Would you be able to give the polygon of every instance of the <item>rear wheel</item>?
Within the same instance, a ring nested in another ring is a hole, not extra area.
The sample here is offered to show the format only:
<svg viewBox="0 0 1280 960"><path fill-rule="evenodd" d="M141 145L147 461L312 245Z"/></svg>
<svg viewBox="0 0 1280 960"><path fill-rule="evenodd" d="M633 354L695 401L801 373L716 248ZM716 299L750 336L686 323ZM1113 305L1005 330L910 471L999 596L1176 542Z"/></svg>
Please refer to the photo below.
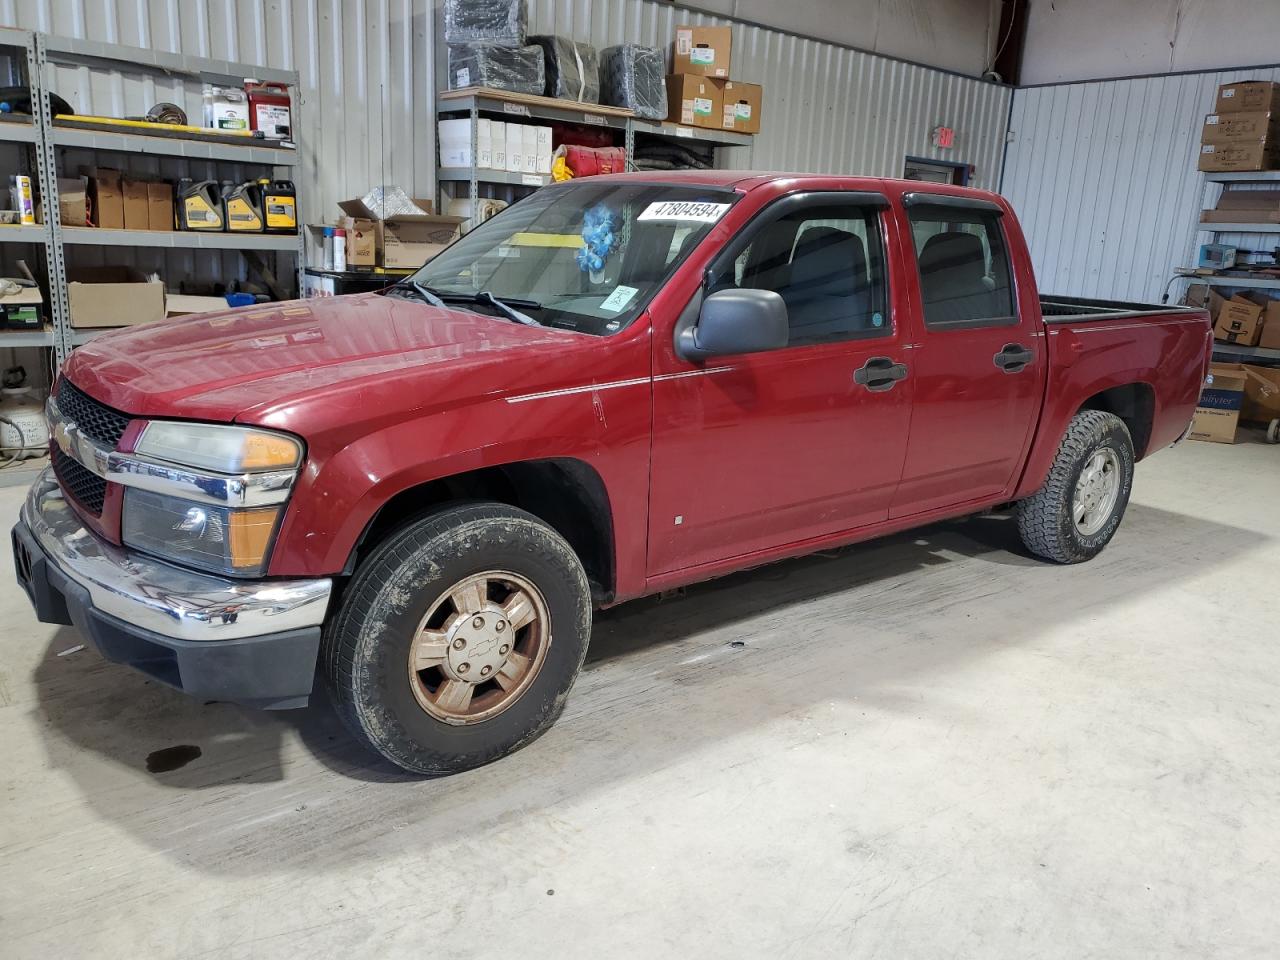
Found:
<svg viewBox="0 0 1280 960"><path fill-rule="evenodd" d="M1089 410L1078 413L1068 426L1043 488L1018 504L1017 517L1020 535L1027 548L1039 557L1061 563L1083 562L1097 555L1113 537L1125 511L1131 491L1134 468L1134 449L1128 429L1117 416L1103 411Z"/></svg>
<svg viewBox="0 0 1280 960"><path fill-rule="evenodd" d="M484 764L514 751L546 730L558 716L582 663L590 633L591 603L585 572L573 550L556 532L529 514L506 506L481 504L454 507L415 523L394 536L363 562L325 638L324 665L333 699L351 732L383 756L413 773L451 774Z"/></svg>

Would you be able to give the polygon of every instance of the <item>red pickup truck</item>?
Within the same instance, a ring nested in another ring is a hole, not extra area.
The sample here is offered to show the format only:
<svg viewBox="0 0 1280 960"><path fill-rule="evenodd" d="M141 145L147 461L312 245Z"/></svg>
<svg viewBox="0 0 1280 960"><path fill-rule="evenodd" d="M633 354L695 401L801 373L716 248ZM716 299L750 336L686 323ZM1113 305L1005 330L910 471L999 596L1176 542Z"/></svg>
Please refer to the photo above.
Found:
<svg viewBox="0 0 1280 960"><path fill-rule="evenodd" d="M397 765L426 775L459 771L500 757L536 737L557 717L585 655L595 608L803 553L994 508L1012 508L1028 551L1060 564L1090 559L1113 537L1129 498L1135 461L1185 436L1206 374L1212 335L1205 311L1039 296L1015 215L1001 197L976 190L880 179L717 172L601 177L544 188L466 235L407 280L381 293L240 309L107 334L72 354L49 401L52 464L31 491L13 535L18 574L42 621L76 625L103 654L193 695L279 709L307 704L317 668L352 733Z"/></svg>

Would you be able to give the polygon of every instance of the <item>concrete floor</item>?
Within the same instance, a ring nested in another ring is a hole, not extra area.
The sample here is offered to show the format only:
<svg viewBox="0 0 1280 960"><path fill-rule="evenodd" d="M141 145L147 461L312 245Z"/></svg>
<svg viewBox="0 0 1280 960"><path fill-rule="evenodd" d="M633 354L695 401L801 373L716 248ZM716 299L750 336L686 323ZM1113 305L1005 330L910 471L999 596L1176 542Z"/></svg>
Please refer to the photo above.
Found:
<svg viewBox="0 0 1280 960"><path fill-rule="evenodd" d="M1089 565L1056 569L1023 556L1007 519L972 520L699 586L680 599L638 602L600 616L590 661L557 728L521 753L477 772L434 782L409 781L355 749L323 707L276 715L189 700L81 649L75 631L35 624L5 552L0 578L0 921L6 958L591 957L1182 958L1275 956L1280 935L1280 643L1280 447L1190 443L1140 465L1130 513L1110 549ZM179 745L198 745L201 757L169 773L147 773L148 754ZM8 527L21 491L0 488L0 516Z"/></svg>

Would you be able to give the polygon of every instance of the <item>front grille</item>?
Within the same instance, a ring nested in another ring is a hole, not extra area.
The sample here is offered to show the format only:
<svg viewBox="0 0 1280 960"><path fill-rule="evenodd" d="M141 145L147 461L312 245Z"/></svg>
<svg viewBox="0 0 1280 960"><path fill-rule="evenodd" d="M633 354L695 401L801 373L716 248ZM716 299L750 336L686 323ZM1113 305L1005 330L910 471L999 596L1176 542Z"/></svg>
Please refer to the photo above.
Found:
<svg viewBox="0 0 1280 960"><path fill-rule="evenodd" d="M79 389L64 377L60 379L56 396L57 405L64 419L75 422L81 433L103 446L115 448L132 418L102 404Z"/></svg>
<svg viewBox="0 0 1280 960"><path fill-rule="evenodd" d="M107 484L106 480L98 476L67 455L56 444L51 447L51 464L64 494L70 496L85 509L95 516L100 516L103 507Z"/></svg>

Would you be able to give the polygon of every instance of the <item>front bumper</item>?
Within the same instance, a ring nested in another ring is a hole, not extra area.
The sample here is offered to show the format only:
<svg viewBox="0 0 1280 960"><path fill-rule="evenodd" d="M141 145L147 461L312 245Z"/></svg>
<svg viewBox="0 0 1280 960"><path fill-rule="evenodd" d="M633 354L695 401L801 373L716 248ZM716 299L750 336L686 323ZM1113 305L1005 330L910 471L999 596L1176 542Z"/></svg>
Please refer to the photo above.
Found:
<svg viewBox="0 0 1280 960"><path fill-rule="evenodd" d="M321 630L332 588L331 579L241 581L193 572L108 544L86 529L64 498L48 468L33 485L12 536L17 576L42 622L75 625L107 659L131 665L162 682L193 695L275 709L306 705L312 688Z"/></svg>

